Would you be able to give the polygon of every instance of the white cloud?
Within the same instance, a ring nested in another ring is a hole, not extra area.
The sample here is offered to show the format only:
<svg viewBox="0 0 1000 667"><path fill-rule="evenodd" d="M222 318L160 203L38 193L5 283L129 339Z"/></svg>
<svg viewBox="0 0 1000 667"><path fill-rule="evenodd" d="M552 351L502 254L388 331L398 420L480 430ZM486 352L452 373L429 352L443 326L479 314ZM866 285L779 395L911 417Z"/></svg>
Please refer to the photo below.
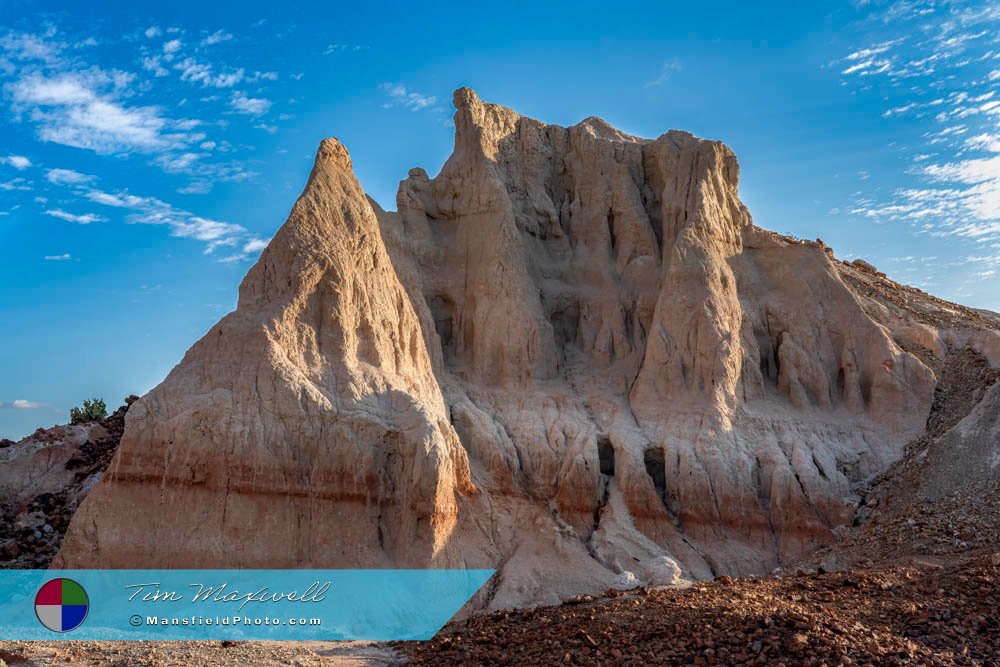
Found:
<svg viewBox="0 0 1000 667"><path fill-rule="evenodd" d="M98 215L89 213L85 214L75 214L67 212L61 209L50 209L43 212L47 215L58 218L63 220L80 224L89 224L95 222L105 221L107 219Z"/></svg>
<svg viewBox="0 0 1000 667"><path fill-rule="evenodd" d="M23 178L15 178L5 182L0 182L0 190L11 191L30 191L32 188L29 181L27 181Z"/></svg>
<svg viewBox="0 0 1000 667"><path fill-rule="evenodd" d="M262 239L255 237L244 243L239 251L218 260L223 263L234 263L247 260L262 251L267 246L271 239Z"/></svg>
<svg viewBox="0 0 1000 667"><path fill-rule="evenodd" d="M888 109L882 115L883 118L888 118L894 115L899 115L904 114L914 109L918 106L916 103L910 103L904 105Z"/></svg>
<svg viewBox="0 0 1000 667"><path fill-rule="evenodd" d="M402 106L413 111L417 111L434 106L437 101L436 96L426 95L409 90L404 85L389 82L380 84L380 88L389 96L390 101L382 106L387 108L395 106Z"/></svg>
<svg viewBox="0 0 1000 667"><path fill-rule="evenodd" d="M45 35L41 36L24 33L9 33L0 38L0 47L9 57L19 61L27 61L34 60L53 63L58 61L62 50L67 46L63 43L50 40L55 34L50 29Z"/></svg>
<svg viewBox="0 0 1000 667"><path fill-rule="evenodd" d="M242 93L234 93L230 103L233 109L239 113L243 114L259 116L267 113L272 105L270 100L263 98L251 98Z"/></svg>
<svg viewBox="0 0 1000 667"><path fill-rule="evenodd" d="M246 81L253 83L260 81L276 81L279 77L277 72L269 71L264 72L260 71L255 71L254 74L248 77Z"/></svg>
<svg viewBox="0 0 1000 667"><path fill-rule="evenodd" d="M335 44L329 44L324 50L324 55L329 55L348 52L355 52L368 50L369 46L333 43Z"/></svg>
<svg viewBox="0 0 1000 667"><path fill-rule="evenodd" d="M856 51L837 61L839 70L858 95L879 96L887 105L881 117L893 120L905 114L907 124L923 126L922 140L910 146L910 168L903 173L915 182L885 193L873 177L872 193L859 193L851 212L879 222L897 221L912 226L917 233L937 237L952 237L982 246L1000 239L1000 135L997 131L1000 106L994 82L998 58L995 36L1000 25L1000 4L899 2L888 5L873 5L874 25L881 38L872 40L875 45ZM857 77L878 77L878 84ZM893 40L884 36L901 35Z"/></svg>
<svg viewBox="0 0 1000 667"><path fill-rule="evenodd" d="M221 247L231 247L235 246L240 242L235 238L224 238L226 237L210 241L206 247L204 254L212 254L217 249ZM222 259L221 262L224 262L228 260Z"/></svg>
<svg viewBox="0 0 1000 667"><path fill-rule="evenodd" d="M178 189L177 192L181 194L207 194L212 191L213 187L212 183L206 180L197 179Z"/></svg>
<svg viewBox="0 0 1000 667"><path fill-rule="evenodd" d="M216 182L239 182L252 177L245 164L233 159L242 148L207 136L211 128L235 125L236 119L219 118L218 100L226 97L186 99L155 79L173 75L197 87L227 89L232 111L248 116L244 127L252 126L273 107L263 90L268 82L278 80L277 72L237 69L204 61L205 48L234 38L225 30L190 37L181 29L152 25L123 38L134 49L137 36L141 68L135 74L113 68L89 66L78 47L86 41L69 39L70 46L57 40L55 27L38 36L9 33L0 37L0 100L9 106L11 120L31 126L38 139L108 155L145 154L153 157L148 161L169 173L186 174L194 179L179 191L208 193ZM49 170L47 178L54 183L79 186L95 182L90 178L72 181L70 170ZM16 178L0 182L0 190L31 190L32 182ZM0 161L21 168L27 159L13 156ZM233 89L243 82L257 84L246 92ZM212 123L197 120L202 113L211 114ZM185 108L181 118L169 108ZM210 108L199 106L215 102Z"/></svg>
<svg viewBox="0 0 1000 667"><path fill-rule="evenodd" d="M94 181L96 177L91 175L85 174L73 170L58 168L46 170L46 178L50 183L58 185L76 185L88 183Z"/></svg>
<svg viewBox="0 0 1000 667"><path fill-rule="evenodd" d="M204 38L202 41L202 45L207 46L216 44L222 42L232 40L233 36L232 34L220 29Z"/></svg>
<svg viewBox="0 0 1000 667"><path fill-rule="evenodd" d="M867 60L873 57L884 53L890 50L893 46L897 45L903 41L903 39L896 39L874 45L871 47L858 50L845 57L846 61L856 61Z"/></svg>
<svg viewBox="0 0 1000 667"><path fill-rule="evenodd" d="M171 236L183 238L191 238L202 241L219 241L233 235L245 232L245 228L236 224L217 221L196 216L192 216L185 222L177 222L171 225Z"/></svg>
<svg viewBox="0 0 1000 667"><path fill-rule="evenodd" d="M156 152L188 143L192 138L181 132L173 131L172 122L163 117L158 107L128 107L114 100L115 92L130 82L130 74L92 69L85 73L64 73L48 77L34 72L7 86L16 112L25 112L38 127L38 135L41 140L89 150L103 154L134 151L143 152ZM111 92L103 94L99 90L110 88Z"/></svg>
<svg viewBox="0 0 1000 667"><path fill-rule="evenodd" d="M207 243L209 253L217 247L242 243L248 243L248 231L240 225L198 216L155 198L135 196L127 192L111 193L93 189L85 195L89 200L103 205L131 210L126 219L130 224L166 225L172 237L193 239Z"/></svg>
<svg viewBox="0 0 1000 667"><path fill-rule="evenodd" d="M220 182L241 182L249 179L257 174L246 170L242 164L234 161L219 163L205 161L213 155L207 152L181 152L177 153L166 153L157 157L154 161L164 172L176 174L186 174L198 179L177 191L183 194L204 194L210 192L214 184Z"/></svg>
<svg viewBox="0 0 1000 667"><path fill-rule="evenodd" d="M142 64L144 69L150 72L156 77L164 77L169 75L169 70L168 70L162 66L162 61L160 56L154 56L150 57L144 57L142 60Z"/></svg>
<svg viewBox="0 0 1000 667"><path fill-rule="evenodd" d="M648 87L654 87L661 86L667 82L674 72L678 71L682 68L680 62L674 59L662 63L659 73L656 77L645 84Z"/></svg>
<svg viewBox="0 0 1000 667"><path fill-rule="evenodd" d="M881 58L871 58L866 60L852 64L843 70L842 74L857 74L864 76L883 73L889 70L892 66L892 60Z"/></svg>
<svg viewBox="0 0 1000 667"><path fill-rule="evenodd" d="M259 252L266 248L270 240L271 239L265 239L253 238L244 245L243 250L244 253L252 253Z"/></svg>
<svg viewBox="0 0 1000 667"><path fill-rule="evenodd" d="M233 71L213 73L213 66L197 61L193 58L188 57L174 65L174 69L181 71L181 80L195 83L199 83L204 87L230 88L242 81L245 75L244 69L241 68Z"/></svg>
<svg viewBox="0 0 1000 667"><path fill-rule="evenodd" d="M156 210L173 210L170 205L156 198L135 196L127 192L111 193L98 190L91 190L84 194L86 198L95 203L111 207L136 209L145 211Z"/></svg>
<svg viewBox="0 0 1000 667"><path fill-rule="evenodd" d="M5 158L0 158L0 163L5 163L20 171L28 168L32 166L31 162L27 157L16 155L9 155Z"/></svg>
<svg viewBox="0 0 1000 667"><path fill-rule="evenodd" d="M965 140L965 146L972 149L980 149L995 153L1000 153L1000 133L984 133L969 138Z"/></svg>
<svg viewBox="0 0 1000 667"><path fill-rule="evenodd" d="M184 173L189 171L195 162L206 155L206 153L199 153L185 152L187 153L165 155L161 156L156 159L157 164L162 167L165 171L172 173Z"/></svg>
<svg viewBox="0 0 1000 667"><path fill-rule="evenodd" d="M972 159L937 165L930 165L924 168L924 172L934 180L970 184L975 184L1000 179L1000 155L990 158ZM1000 208L995 212L1000 218Z"/></svg>
<svg viewBox="0 0 1000 667"><path fill-rule="evenodd" d="M22 399L18 399L11 402L0 402L0 409L39 409L45 406L41 403Z"/></svg>
<svg viewBox="0 0 1000 667"><path fill-rule="evenodd" d="M72 259L71 255L68 253L57 255L52 255L44 256L44 260L49 261L67 261Z"/></svg>

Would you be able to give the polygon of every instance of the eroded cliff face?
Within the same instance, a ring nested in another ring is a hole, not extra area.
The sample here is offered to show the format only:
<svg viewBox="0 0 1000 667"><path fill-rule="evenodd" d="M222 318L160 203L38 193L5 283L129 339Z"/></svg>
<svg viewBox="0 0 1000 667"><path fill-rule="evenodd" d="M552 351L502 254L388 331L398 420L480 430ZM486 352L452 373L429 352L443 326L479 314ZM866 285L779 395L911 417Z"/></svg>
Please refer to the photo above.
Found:
<svg viewBox="0 0 1000 667"><path fill-rule="evenodd" d="M637 581L656 585L684 577L763 573L833 540L833 529L851 519L855 485L888 465L924 430L936 382L934 372L910 351L930 340L1000 346L995 330L946 330L913 320L844 281L852 273L821 244L799 242L756 228L738 195L739 166L727 146L674 130L652 141L623 134L595 117L567 129L528 119L462 89L455 93L456 150L435 179L415 168L399 186L396 212L384 212L362 194L343 145L325 139L306 188L286 222L241 285L239 306L195 345L164 382L133 406L114 465L75 516L59 558L60 565L119 567L498 567L500 572L478 602L494 608L541 602Z"/></svg>

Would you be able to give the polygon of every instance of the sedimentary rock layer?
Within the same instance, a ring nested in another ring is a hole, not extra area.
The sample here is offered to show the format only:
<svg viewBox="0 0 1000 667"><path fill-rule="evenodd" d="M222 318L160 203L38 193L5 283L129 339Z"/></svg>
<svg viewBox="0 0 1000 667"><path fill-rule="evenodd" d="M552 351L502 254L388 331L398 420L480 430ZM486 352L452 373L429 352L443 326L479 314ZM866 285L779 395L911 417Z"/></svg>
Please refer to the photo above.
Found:
<svg viewBox="0 0 1000 667"><path fill-rule="evenodd" d="M164 381L132 407L113 467L75 516L58 561L63 566L148 567L496 567L501 570L478 604L494 608L545 601L637 582L660 585L682 577L762 573L831 541L834 528L851 519L855 486L899 457L905 443L923 434L937 378L912 350L970 344L1000 351L1000 336L983 324L956 330L926 324L856 287L861 270L845 266L823 244L801 242L757 228L738 196L738 161L725 145L673 130L653 140L629 136L593 117L567 129L532 120L461 89L455 92L455 151L435 179L416 168L399 185L396 212L386 212L365 197L341 143L324 139L307 186L285 223L241 285L238 307L196 344Z"/></svg>

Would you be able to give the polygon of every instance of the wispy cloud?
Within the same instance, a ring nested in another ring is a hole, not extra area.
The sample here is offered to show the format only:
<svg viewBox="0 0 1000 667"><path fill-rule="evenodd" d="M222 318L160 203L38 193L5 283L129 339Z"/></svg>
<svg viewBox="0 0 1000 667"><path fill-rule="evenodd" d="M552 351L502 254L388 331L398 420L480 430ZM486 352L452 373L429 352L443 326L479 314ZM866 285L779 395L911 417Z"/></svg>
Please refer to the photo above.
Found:
<svg viewBox="0 0 1000 667"><path fill-rule="evenodd" d="M0 47L9 57L19 61L40 61L48 63L56 62L62 49L66 47L65 43L53 40L55 33L52 28L48 28L43 35L11 32L0 38Z"/></svg>
<svg viewBox="0 0 1000 667"><path fill-rule="evenodd" d="M381 106L388 108L399 106L407 108L413 111L417 111L434 107L437 101L436 96L423 94L410 90L405 85L389 82L380 84L380 88L390 99Z"/></svg>
<svg viewBox="0 0 1000 667"><path fill-rule="evenodd" d="M224 257L218 261L225 263L233 263L247 260L261 252L267 246L271 239L262 239L254 237L242 245L239 251Z"/></svg>
<svg viewBox="0 0 1000 667"><path fill-rule="evenodd" d="M656 87L661 86L667 82L673 74L675 72L681 70L681 63L675 59L671 59L662 63L661 67L657 76L646 83L646 87Z"/></svg>
<svg viewBox="0 0 1000 667"><path fill-rule="evenodd" d="M228 41L233 39L233 34L221 29L210 34L203 39L201 43L204 46L209 46L223 42Z"/></svg>
<svg viewBox="0 0 1000 667"><path fill-rule="evenodd" d="M59 39L55 27L37 35L10 33L0 37L0 79L5 79L2 92L15 122L31 124L39 140L114 156L151 155L150 162L168 173L188 175L193 179L179 190L187 192L210 192L216 182L244 180L254 176L238 158L232 143L207 137L207 132L232 123L219 118L226 103L230 110L255 120L269 112L274 104L263 94L269 83L278 80L278 72L227 66L208 56L222 50L225 43L236 39L227 31L206 32L196 39L181 29L152 25L142 31L137 59L126 65L142 65L137 74L102 63L100 67L89 64L79 46L88 41ZM176 87L175 80L206 89L232 89L241 84L254 84L253 92L233 91L231 99L205 97L193 101L179 95L151 95L155 86ZM16 179L0 183L2 190L27 189L31 183ZM18 161L8 163L18 168L26 163ZM190 116L204 114L205 122ZM205 145L219 148L197 150Z"/></svg>
<svg viewBox="0 0 1000 667"><path fill-rule="evenodd" d="M278 73L273 71L254 71L254 74L246 76L246 82L255 83L262 81L277 81L279 77Z"/></svg>
<svg viewBox="0 0 1000 667"><path fill-rule="evenodd" d="M327 46L323 51L324 55L330 55L351 52L356 52L369 50L370 47L364 45L354 44L332 43Z"/></svg>
<svg viewBox="0 0 1000 667"><path fill-rule="evenodd" d="M882 118L908 117L909 122L921 122L927 128L923 136L926 145L915 144L907 174L912 182L885 195L877 191L859 195L850 212L881 222L897 221L912 225L918 233L941 237L954 237L977 243L991 243L1000 238L1000 104L991 76L999 58L995 37L1000 29L1000 5L956 1L940 3L929 0L903 0L875 10L880 32L893 31L903 33L856 50L838 62L846 83L867 91L871 79L878 79L887 105Z"/></svg>
<svg viewBox="0 0 1000 667"><path fill-rule="evenodd" d="M20 171L28 168L32 166L31 162L27 157L16 155L9 155L6 157L0 157L0 163L8 165Z"/></svg>
<svg viewBox="0 0 1000 667"><path fill-rule="evenodd" d="M131 75L95 69L84 73L65 73L51 76L33 72L6 87L12 99L15 112L24 115L37 125L39 138L44 141L91 150L100 154L136 151L150 153L185 145L205 137L177 130L178 123L164 117L161 110L154 106L129 106L115 99L131 80Z"/></svg>
<svg viewBox="0 0 1000 667"><path fill-rule="evenodd" d="M160 178L171 189L184 194L208 194L218 182L240 182L255 177L244 157L249 149L238 140L227 141L220 134L259 128L272 133L278 127L268 119L275 105L268 91L280 74L264 67L250 68L246 49L234 49L238 39L226 30L200 31L151 24L125 36L100 36L100 44L128 43L128 60L94 60L112 55L114 50L95 50L96 39L65 34L55 27L47 27L34 34L0 30L0 101L9 120L26 126L39 141L73 147L118 160L127 157L140 169L150 166L163 173L184 178ZM80 225L106 221L101 211L88 211L94 206L123 209L121 217L128 223L164 225L172 236L200 241L208 253L225 246L247 256L257 237L241 225L201 216L156 198L135 196L125 189L97 188L99 169L100 158L88 158L86 169L75 170L68 158L60 168L40 169L35 197L39 214ZM32 171L34 154L0 156L0 192L35 191ZM50 195L50 186L65 188L61 195ZM189 95L183 89L205 89L204 93ZM242 66L226 65L227 54Z"/></svg>
<svg viewBox="0 0 1000 667"><path fill-rule="evenodd" d="M188 57L174 65L174 69L179 70L181 80L199 84L203 87L230 88L244 80L245 74L244 69L240 68L232 71L215 71L211 64L198 61L192 57Z"/></svg>
<svg viewBox="0 0 1000 667"><path fill-rule="evenodd" d="M186 238L206 242L206 253L211 254L217 247L232 246L249 243L256 239L244 227L238 224L209 219L175 207L157 198L137 196L127 192L113 193L95 189L86 193L86 198L95 203L110 207L129 210L125 221L133 224L166 225L170 230L170 235L179 238Z"/></svg>
<svg viewBox="0 0 1000 667"><path fill-rule="evenodd" d="M11 191L28 191L32 190L30 182L23 178L18 177L4 182L0 182L0 190Z"/></svg>
<svg viewBox="0 0 1000 667"><path fill-rule="evenodd" d="M233 94L230 104L232 108L238 113L249 115L258 116L265 114L269 111L272 105L271 101L265 98L253 98L249 97L243 93L239 92Z"/></svg>
<svg viewBox="0 0 1000 667"><path fill-rule="evenodd" d="M869 76L889 71L893 66L893 56L889 51L904 41L903 37L879 43L869 47L857 50L847 55L844 59L844 68L841 73L846 75Z"/></svg>
<svg viewBox="0 0 1000 667"><path fill-rule="evenodd" d="M269 243L270 239L264 239L254 238L246 243L243 248L243 252L248 253L254 253L262 251Z"/></svg>
<svg viewBox="0 0 1000 667"><path fill-rule="evenodd" d="M70 213L61 209L50 209L43 211L46 215L74 223L86 225L91 223L104 221L107 219L98 215L90 213L82 214L76 214Z"/></svg>
<svg viewBox="0 0 1000 667"><path fill-rule="evenodd" d="M67 261L72 259L71 255L68 253L57 255L50 255L44 256L43 260L50 261L54 261L58 262L63 261Z"/></svg>
<svg viewBox="0 0 1000 667"><path fill-rule="evenodd" d="M166 42L162 45L162 49L163 53L169 57L176 53L181 49L182 43L181 39L173 39Z"/></svg>
<svg viewBox="0 0 1000 667"><path fill-rule="evenodd" d="M21 399L17 399L10 402L0 402L0 409L40 409L46 406L42 403Z"/></svg>
<svg viewBox="0 0 1000 667"><path fill-rule="evenodd" d="M46 179L51 183L55 185L77 185L86 184L94 181L96 177L69 169L56 168L47 170L46 175Z"/></svg>
<svg viewBox="0 0 1000 667"><path fill-rule="evenodd" d="M185 174L189 175L194 179L189 183L177 191L183 194L205 194L211 191L215 183L228 183L245 181L255 176L255 172L249 171L240 163L235 161L225 162L211 162L205 161L211 156L211 152L196 152L170 153L159 156L155 161L166 173Z"/></svg>

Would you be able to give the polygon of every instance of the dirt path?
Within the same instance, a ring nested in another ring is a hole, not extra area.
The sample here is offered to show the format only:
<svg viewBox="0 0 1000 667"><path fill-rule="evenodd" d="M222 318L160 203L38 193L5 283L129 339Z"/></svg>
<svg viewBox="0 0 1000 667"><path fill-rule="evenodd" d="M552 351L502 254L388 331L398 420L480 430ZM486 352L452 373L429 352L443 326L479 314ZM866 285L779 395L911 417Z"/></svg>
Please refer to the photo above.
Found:
<svg viewBox="0 0 1000 667"><path fill-rule="evenodd" d="M396 650L385 643L373 642L207 642L119 642L79 641L43 642L8 641L0 643L0 660L11 667L43 666L48 667L160 667L174 666L209 667L228 665L323 667L386 667L402 664L402 658Z"/></svg>

